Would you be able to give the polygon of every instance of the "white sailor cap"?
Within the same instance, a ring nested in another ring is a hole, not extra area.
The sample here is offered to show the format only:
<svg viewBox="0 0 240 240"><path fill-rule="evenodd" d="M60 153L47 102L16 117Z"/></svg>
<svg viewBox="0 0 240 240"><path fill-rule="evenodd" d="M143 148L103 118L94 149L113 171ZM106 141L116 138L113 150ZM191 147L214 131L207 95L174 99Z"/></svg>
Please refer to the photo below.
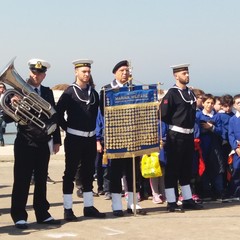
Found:
<svg viewBox="0 0 240 240"><path fill-rule="evenodd" d="M88 59L77 59L79 60L74 60L72 63L74 64L75 68L83 67L87 67L91 68L91 63L92 65L93 61Z"/></svg>
<svg viewBox="0 0 240 240"><path fill-rule="evenodd" d="M173 69L173 73L179 72L182 71L188 71L188 68L190 64L186 63L184 64L180 64L172 66L170 67Z"/></svg>
<svg viewBox="0 0 240 240"><path fill-rule="evenodd" d="M35 58L37 59L31 59L28 61L28 65L31 71L36 72L46 72L48 68L50 68L51 65L46 61L45 60L39 59Z"/></svg>

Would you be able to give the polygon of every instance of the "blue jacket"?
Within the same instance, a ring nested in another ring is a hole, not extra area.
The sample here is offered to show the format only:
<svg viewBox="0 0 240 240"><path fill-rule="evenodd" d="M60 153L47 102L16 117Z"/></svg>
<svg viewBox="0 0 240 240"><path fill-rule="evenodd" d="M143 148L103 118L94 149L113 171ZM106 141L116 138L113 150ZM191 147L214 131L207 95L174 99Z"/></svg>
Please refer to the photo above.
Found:
<svg viewBox="0 0 240 240"><path fill-rule="evenodd" d="M238 141L240 141L240 117L237 117L235 114L234 116L230 118L229 123L228 134L229 142L233 150L237 150L235 149L238 148ZM235 152L233 159L233 168L236 169L240 169L240 158Z"/></svg>

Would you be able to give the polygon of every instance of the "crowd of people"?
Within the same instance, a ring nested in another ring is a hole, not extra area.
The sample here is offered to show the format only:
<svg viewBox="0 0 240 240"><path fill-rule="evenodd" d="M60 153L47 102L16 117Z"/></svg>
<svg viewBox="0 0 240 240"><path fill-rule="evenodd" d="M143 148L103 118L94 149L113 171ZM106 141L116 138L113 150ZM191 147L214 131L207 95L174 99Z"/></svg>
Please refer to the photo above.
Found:
<svg viewBox="0 0 240 240"><path fill-rule="evenodd" d="M73 60L75 80L68 86L55 105L52 89L41 85L51 64L41 59L31 59L28 63L30 72L27 82L31 90L37 95L50 104L52 116L48 118L44 115L38 115L40 120L47 123L41 128L32 122L25 125L17 124L18 131L14 144L14 180L12 193L11 214L15 226L20 229L28 229L26 206L31 182L34 178L34 192L33 205L37 223L52 225L61 224L60 220L54 219L49 212L50 205L47 199L47 193L48 166L51 153L57 153L62 143L60 133L60 127L65 131L64 145L65 155L65 166L62 189L63 199L63 215L65 221L77 221L78 219L73 210L73 194L75 183L78 188L78 195L83 197L83 216L95 218L105 218L106 214L94 207L94 195L104 195L106 200L111 200L112 212L115 217L125 216L122 197L127 200L127 214L133 214L135 209L137 214L144 215L148 213L140 205L140 200L151 196L154 204L159 204L167 202L167 212L183 212L187 209L196 210L203 209L202 201L208 199L226 199L232 197L240 197L240 95L232 96L228 94L219 97L207 94L203 90L192 88L187 86L190 80L189 73L189 64L184 64L172 66L175 83L160 100L159 140L163 141L163 146L159 151L159 159L162 170L163 176L155 178L145 179L141 176L140 165L141 157L137 157L135 162L136 176L136 186L133 186L133 159L122 156L117 159L104 159L104 111L105 91L109 89L118 89L129 84L132 79L128 61L124 60L117 63L113 68L114 80L103 87L99 94L96 92L91 72L93 60ZM14 107L21 99L15 95L9 99L9 107ZM8 123L16 120L2 112L1 120ZM97 180L97 194L93 193L93 185L94 175ZM34 114L36 109L29 110ZM138 194L133 194L135 188ZM0 139L1 144L5 141Z"/></svg>
<svg viewBox="0 0 240 240"><path fill-rule="evenodd" d="M239 112L239 108L238 104L240 95L231 96L229 93L222 96L214 96L199 89L194 90L197 100L197 108L194 132L195 149L199 149L195 151L194 164L193 188L197 196L202 199L222 199L222 200L234 197L239 198L239 183L238 166L237 164L239 156L238 151L238 132L237 121ZM235 123L231 122L235 119Z"/></svg>

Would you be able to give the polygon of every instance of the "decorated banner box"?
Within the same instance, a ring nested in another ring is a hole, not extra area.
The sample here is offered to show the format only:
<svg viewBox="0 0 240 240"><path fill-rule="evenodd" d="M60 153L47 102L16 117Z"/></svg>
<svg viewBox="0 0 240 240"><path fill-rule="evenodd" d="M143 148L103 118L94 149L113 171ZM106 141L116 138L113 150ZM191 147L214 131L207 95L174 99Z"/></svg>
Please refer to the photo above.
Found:
<svg viewBox="0 0 240 240"><path fill-rule="evenodd" d="M135 156L141 156L144 154L149 154L155 151L159 151L158 121L158 117L159 103L157 98L158 94L157 85L151 85L147 86L133 86L131 90L127 87L123 87L119 89L113 89L105 91L105 110L104 114L105 118L105 146L107 155L109 159L119 158L123 158Z"/></svg>

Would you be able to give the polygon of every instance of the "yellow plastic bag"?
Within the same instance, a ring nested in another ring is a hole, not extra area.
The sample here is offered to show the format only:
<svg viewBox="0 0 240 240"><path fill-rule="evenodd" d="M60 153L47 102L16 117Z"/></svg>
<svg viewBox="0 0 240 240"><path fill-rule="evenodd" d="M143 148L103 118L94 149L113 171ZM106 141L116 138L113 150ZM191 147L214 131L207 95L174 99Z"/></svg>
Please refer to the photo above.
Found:
<svg viewBox="0 0 240 240"><path fill-rule="evenodd" d="M141 162L141 172L143 177L146 178L152 178L162 176L162 173L160 165L158 155L159 157L159 153L158 152L154 152L150 154L152 155L146 155L148 154L143 155Z"/></svg>

